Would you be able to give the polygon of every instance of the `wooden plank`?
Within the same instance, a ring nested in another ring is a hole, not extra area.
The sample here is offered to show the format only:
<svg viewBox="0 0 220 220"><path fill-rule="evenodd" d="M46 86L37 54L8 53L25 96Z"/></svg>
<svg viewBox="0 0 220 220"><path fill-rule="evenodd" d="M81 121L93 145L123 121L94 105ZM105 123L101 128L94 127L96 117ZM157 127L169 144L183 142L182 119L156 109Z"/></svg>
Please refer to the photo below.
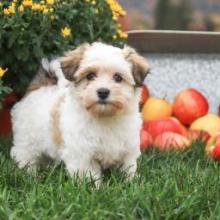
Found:
<svg viewBox="0 0 220 220"><path fill-rule="evenodd" d="M220 53L220 32L203 32L181 31L128 31L128 39L127 43L131 46L135 48L139 51L145 53Z"/></svg>

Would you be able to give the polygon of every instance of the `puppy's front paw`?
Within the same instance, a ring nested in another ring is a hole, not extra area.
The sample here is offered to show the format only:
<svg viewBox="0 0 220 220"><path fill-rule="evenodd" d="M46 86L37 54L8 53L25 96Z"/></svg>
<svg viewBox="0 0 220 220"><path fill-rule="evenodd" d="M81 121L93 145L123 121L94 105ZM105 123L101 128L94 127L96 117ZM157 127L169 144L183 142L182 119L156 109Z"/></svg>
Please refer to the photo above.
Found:
<svg viewBox="0 0 220 220"><path fill-rule="evenodd" d="M96 188L99 188L101 181L101 169L99 165L93 162L88 163L84 163L84 166L81 160L81 164L80 162L79 165L76 165L76 163L73 164L73 163L66 164L67 169L71 177L76 178L81 178L79 179L85 178L90 180L95 183Z"/></svg>
<svg viewBox="0 0 220 220"><path fill-rule="evenodd" d="M129 181L133 179L136 173L137 165L137 164L136 160L132 159L129 159L125 160L125 161L122 167L123 171L126 173L127 180L129 180Z"/></svg>

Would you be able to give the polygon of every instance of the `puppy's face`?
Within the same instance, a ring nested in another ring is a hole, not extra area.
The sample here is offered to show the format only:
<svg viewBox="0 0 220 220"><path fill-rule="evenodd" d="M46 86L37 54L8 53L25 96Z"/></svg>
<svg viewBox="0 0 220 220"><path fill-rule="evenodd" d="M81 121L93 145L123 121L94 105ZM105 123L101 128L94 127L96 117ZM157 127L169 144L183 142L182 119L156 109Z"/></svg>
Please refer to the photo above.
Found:
<svg viewBox="0 0 220 220"><path fill-rule="evenodd" d="M80 59L80 63L75 71L68 69L75 69L70 65L74 61L70 62L69 67L63 65L65 75L65 68L73 73L66 72L67 78L71 76L74 82L75 90L80 103L87 111L94 115L102 117L103 116L112 116L124 112L135 103L138 104L137 89L137 80L143 80L141 76L134 76L134 71L137 71L137 67L128 59L131 58L131 53L137 53L129 48L123 50L118 48L98 43L96 43L91 46L86 46ZM148 67L145 62L144 64L146 69L144 70L147 74Z"/></svg>
<svg viewBox="0 0 220 220"><path fill-rule="evenodd" d="M128 107L129 103L134 96L134 82L132 78L131 79L131 74L128 68L120 68L120 66L109 66L104 63L95 64L92 63L84 68L82 67L77 74L76 79L76 88L81 101L86 110L96 115L101 116L111 116L126 109Z"/></svg>

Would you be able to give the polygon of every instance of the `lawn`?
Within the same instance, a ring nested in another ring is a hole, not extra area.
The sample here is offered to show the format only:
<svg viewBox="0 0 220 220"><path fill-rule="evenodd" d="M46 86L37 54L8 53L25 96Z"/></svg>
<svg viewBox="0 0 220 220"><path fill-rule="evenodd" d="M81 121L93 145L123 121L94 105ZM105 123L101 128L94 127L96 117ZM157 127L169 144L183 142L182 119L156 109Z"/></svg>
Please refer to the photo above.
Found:
<svg viewBox="0 0 220 220"><path fill-rule="evenodd" d="M99 189L94 189L91 184L86 181L80 183L69 178L63 165L56 167L52 166L34 176L29 175L23 170L19 170L9 157L9 153L11 142L10 138L5 138L0 140L0 162L1 166L0 179L0 219L20 219L24 220L28 219L55 219L59 220L68 219L174 219L220 219L220 166L215 162L208 160L204 155L204 146L196 142L189 150L183 152L175 152L165 153L159 152L154 149L150 150L139 158L138 175L133 181L129 183L124 180L123 174L116 170L106 174L104 182Z"/></svg>

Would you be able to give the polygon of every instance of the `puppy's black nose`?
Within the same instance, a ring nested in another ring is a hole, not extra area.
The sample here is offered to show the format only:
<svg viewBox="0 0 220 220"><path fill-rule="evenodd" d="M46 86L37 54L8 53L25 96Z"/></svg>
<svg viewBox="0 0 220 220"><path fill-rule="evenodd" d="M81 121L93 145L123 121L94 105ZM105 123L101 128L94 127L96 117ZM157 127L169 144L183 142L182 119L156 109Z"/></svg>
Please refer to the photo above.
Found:
<svg viewBox="0 0 220 220"><path fill-rule="evenodd" d="M105 100L109 95L110 94L110 90L106 88L101 88L97 90L97 94L98 96L101 100Z"/></svg>

